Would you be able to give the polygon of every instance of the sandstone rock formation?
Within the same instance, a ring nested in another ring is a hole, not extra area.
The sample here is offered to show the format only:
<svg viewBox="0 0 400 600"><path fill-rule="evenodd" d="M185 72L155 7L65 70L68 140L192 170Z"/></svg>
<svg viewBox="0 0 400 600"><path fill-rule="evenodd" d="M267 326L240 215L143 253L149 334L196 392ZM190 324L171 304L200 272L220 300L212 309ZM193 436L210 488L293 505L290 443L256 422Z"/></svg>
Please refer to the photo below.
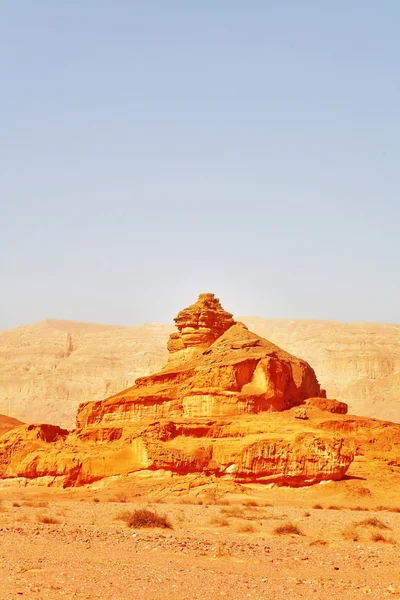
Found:
<svg viewBox="0 0 400 600"><path fill-rule="evenodd" d="M138 422L145 418L156 419L163 418L228 416L272 410L281 411L300 404L309 397L325 397L325 392L321 390L313 369L304 361L293 356L251 332L242 323L234 323L230 314L223 311L218 301L210 294L203 294L195 304L180 312L177 318L179 333L171 335L168 345L172 358L160 373L137 379L135 386L103 401L81 405L78 410L77 425L82 427L94 424L120 422Z"/></svg>
<svg viewBox="0 0 400 600"><path fill-rule="evenodd" d="M178 364L197 357L234 324L232 315L224 310L221 306L219 300L215 298L214 294L200 294L199 299L196 303L179 312L177 316L174 320L176 324L178 331L171 334L168 342L169 360L168 368L171 368L171 364Z"/></svg>
<svg viewBox="0 0 400 600"><path fill-rule="evenodd" d="M167 344L168 337L174 330L172 326L151 324L134 327L119 327L51 320L0 333L0 412L27 422L49 421L65 427L73 427L78 403L106 397L134 384L136 378L159 371L168 359ZM253 331L311 364L328 396L348 403L352 413L400 422L400 325L348 324L331 321L264 319L257 317L241 317L242 321Z"/></svg>
<svg viewBox="0 0 400 600"><path fill-rule="evenodd" d="M211 294L205 294L193 305L177 316L178 333L171 336L169 346L172 358L161 372L139 379L136 385L103 401L85 403L79 407L76 430L70 433L57 426L45 425L29 425L17 427L0 437L0 478L17 480L21 485L31 481L45 485L81 485L101 479L146 471L179 475L201 473L243 482L275 483L295 486L342 478L354 458L353 444L349 444L334 431L317 431L314 427L287 416L292 407L301 406L308 397L325 398L313 370L305 361L293 356L251 332L242 323L235 323ZM316 407L309 407L319 414L326 414ZM283 420L275 416L285 413Z"/></svg>
<svg viewBox="0 0 400 600"><path fill-rule="evenodd" d="M281 413L261 413L250 420L248 416L219 419L185 419L150 421L145 419L142 424L118 426L99 426L77 429L69 434L61 428L35 425L17 427L0 438L0 479L23 486L31 484L47 486L65 487L89 484L104 478L146 472L168 476L196 474L214 475L221 478L244 483L255 482L294 486L309 485L320 481L342 479L354 457L354 445L344 442L342 437L333 432L301 427L293 419L283 418Z"/></svg>

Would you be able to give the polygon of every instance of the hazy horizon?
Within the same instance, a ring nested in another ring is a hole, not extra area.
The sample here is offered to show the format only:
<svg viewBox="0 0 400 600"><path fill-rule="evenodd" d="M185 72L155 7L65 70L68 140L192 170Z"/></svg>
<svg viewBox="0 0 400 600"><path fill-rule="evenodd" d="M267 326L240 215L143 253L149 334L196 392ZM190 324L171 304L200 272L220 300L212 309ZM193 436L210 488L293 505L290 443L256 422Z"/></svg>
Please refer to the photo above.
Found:
<svg viewBox="0 0 400 600"><path fill-rule="evenodd" d="M355 322L400 323L399 294L400 151L399 4L396 0L337 2L326 6L312 0L272 3L256 0L250 6L238 1L204 2L197 6L181 1L142 3L102 0L73 4L23 0L3 5L0 23L1 136L0 331L50 318L109 324L170 323L178 311L195 301L200 292L214 292L229 313L270 318L304 318Z"/></svg>

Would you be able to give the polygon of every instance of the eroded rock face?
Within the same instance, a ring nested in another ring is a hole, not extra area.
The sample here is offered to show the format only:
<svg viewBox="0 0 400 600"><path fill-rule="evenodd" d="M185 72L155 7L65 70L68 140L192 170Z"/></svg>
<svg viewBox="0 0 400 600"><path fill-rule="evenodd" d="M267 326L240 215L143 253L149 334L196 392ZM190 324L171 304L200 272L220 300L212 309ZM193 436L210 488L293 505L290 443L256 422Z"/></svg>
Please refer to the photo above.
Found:
<svg viewBox="0 0 400 600"><path fill-rule="evenodd" d="M136 385L104 401L84 404L79 407L77 417L78 427L104 423L134 423L149 419L175 418L184 417L190 418L238 415L246 413L256 414L263 411L281 411L303 403L309 397L324 397L325 393L321 389L314 372L308 363L289 354L273 344L251 332L241 323L234 323L230 314L223 310L219 302L210 294L200 296L197 303L180 312L176 320L181 330L170 338L169 347L171 358L161 372L137 380Z"/></svg>
<svg viewBox="0 0 400 600"><path fill-rule="evenodd" d="M219 299L215 298L214 294L207 293L200 295L197 302L187 308L180 311L174 320L176 324L178 331L171 334L168 343L169 358L167 368L170 368L186 361L194 359L210 346L226 331L235 323L231 314L224 310L221 305Z"/></svg>
<svg viewBox="0 0 400 600"><path fill-rule="evenodd" d="M83 402L105 398L133 385L137 378L160 371L168 360L167 341L173 330L173 325L146 324L135 327L121 327L51 320L0 332L0 412L25 422L34 423L49 421L71 429L74 425L77 407ZM303 320L265 319L258 317L240 317L251 330L311 364L323 388L327 389L327 396L348 403L350 413L400 422L400 325Z"/></svg>
<svg viewBox="0 0 400 600"><path fill-rule="evenodd" d="M93 427L76 430L68 435L59 428L55 428L50 439L43 431L43 426L20 426L0 438L0 478L18 479L24 485L35 480L39 484L63 487L77 486L92 483L100 479L144 471L169 473L181 476L198 473L215 476L239 482L257 482L296 486L309 485L326 479L333 480L342 478L354 458L354 447L330 432L321 433L310 428L305 432L289 415L282 421L264 413L254 417L251 421L245 416L229 419L161 421L144 425L117 427ZM284 425L291 424L290 432L283 439L279 432Z"/></svg>
<svg viewBox="0 0 400 600"><path fill-rule="evenodd" d="M194 305L180 312L176 320L179 331L169 341L170 359L162 371L137 380L136 385L104 400L80 405L77 416L77 428L73 433L52 425L33 425L19 426L0 437L0 477L67 487L91 483L99 479L146 471L183 475L198 473L244 482L274 483L299 486L343 477L354 457L353 446L328 428L318 430L307 421L297 421L291 411L293 407L303 406L306 398L323 399L324 394L310 365L248 330L244 324L235 322L212 294L203 294ZM312 405L308 410L322 413Z"/></svg>

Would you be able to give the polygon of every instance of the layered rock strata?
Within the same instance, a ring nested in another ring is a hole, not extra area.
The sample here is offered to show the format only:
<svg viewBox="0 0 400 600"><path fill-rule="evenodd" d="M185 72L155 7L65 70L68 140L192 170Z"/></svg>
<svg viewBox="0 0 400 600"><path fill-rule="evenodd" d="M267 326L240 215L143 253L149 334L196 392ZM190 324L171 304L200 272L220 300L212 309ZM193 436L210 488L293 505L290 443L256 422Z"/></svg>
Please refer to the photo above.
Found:
<svg viewBox="0 0 400 600"><path fill-rule="evenodd" d="M325 392L320 387L313 369L304 361L293 356L271 343L250 332L244 324L234 322L230 314L225 312L211 294L202 294L196 304L180 312L177 318L179 332L171 335L168 345L172 358L160 373L137 379L136 385L103 401L79 405L77 416L77 426L82 427L95 424L120 422L129 423L139 422L144 419L216 417L275 410L281 411L303 403L309 397L325 397ZM189 348L189 359L186 353Z"/></svg>
<svg viewBox="0 0 400 600"><path fill-rule="evenodd" d="M242 482L275 483L296 486L343 478L354 457L353 443L348 443L334 431L316 429L309 421L295 420L294 407L303 406L309 397L315 402L306 409L322 415L323 404L315 406L318 400L327 402L311 366L251 332L241 323L235 323L212 294L202 294L196 303L178 314L176 321L179 332L171 335L169 343L170 360L160 373L137 379L136 385L105 400L80 405L77 416L77 429L72 432L50 425L19 426L0 437L0 479L15 479L22 484L33 481L47 485L73 486L91 483L100 479L148 471L176 475L200 473Z"/></svg>

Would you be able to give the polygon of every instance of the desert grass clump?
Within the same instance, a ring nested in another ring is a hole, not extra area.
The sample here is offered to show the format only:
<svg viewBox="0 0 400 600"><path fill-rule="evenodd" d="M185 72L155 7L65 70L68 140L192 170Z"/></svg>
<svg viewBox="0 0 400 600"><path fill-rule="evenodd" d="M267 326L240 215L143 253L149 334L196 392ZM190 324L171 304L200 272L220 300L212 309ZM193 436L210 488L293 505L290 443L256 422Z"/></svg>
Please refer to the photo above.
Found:
<svg viewBox="0 0 400 600"><path fill-rule="evenodd" d="M279 525L274 529L274 533L278 535L303 535L301 531L298 526L290 522L288 522L283 524Z"/></svg>
<svg viewBox="0 0 400 600"><path fill-rule="evenodd" d="M217 547L216 545L215 556L218 557L228 557L232 555L232 552L225 542L218 542Z"/></svg>
<svg viewBox="0 0 400 600"><path fill-rule="evenodd" d="M218 516L217 516L210 518L210 524L220 527L225 527L229 526L229 522L228 520Z"/></svg>
<svg viewBox="0 0 400 600"><path fill-rule="evenodd" d="M225 507L220 509L221 514L222 514L229 517L238 518L242 518L244 517L244 513L241 507L237 506L234 506L230 507Z"/></svg>
<svg viewBox="0 0 400 600"><path fill-rule="evenodd" d="M110 499L111 502L121 503L125 503L128 501L128 497L126 493L122 491L119 491L115 496Z"/></svg>
<svg viewBox="0 0 400 600"><path fill-rule="evenodd" d="M372 527L383 530L387 530L391 528L379 519L375 517L371 517L369 518L365 519L356 524L354 524L358 527Z"/></svg>
<svg viewBox="0 0 400 600"><path fill-rule="evenodd" d="M203 500L200 499L195 497L183 497L178 500L179 505L180 504L189 505L203 505Z"/></svg>
<svg viewBox="0 0 400 600"><path fill-rule="evenodd" d="M249 523L243 523L239 525L237 529L238 533L254 533L256 530L253 524Z"/></svg>
<svg viewBox="0 0 400 600"><path fill-rule="evenodd" d="M348 527L342 532L342 536L345 540L349 541L353 541L355 542L359 541L359 533L354 525Z"/></svg>
<svg viewBox="0 0 400 600"><path fill-rule="evenodd" d="M37 518L38 522L44 524L59 524L60 522L60 520L53 516L45 514L39 514Z"/></svg>
<svg viewBox="0 0 400 600"><path fill-rule="evenodd" d="M123 511L117 518L126 522L127 526L131 528L166 528L170 529L174 528L166 515L162 515L145 508L143 509L136 509L132 511Z"/></svg>
<svg viewBox="0 0 400 600"><path fill-rule="evenodd" d="M352 511L369 512L370 510L370 508L357 505L358 506L351 507L348 509Z"/></svg>
<svg viewBox="0 0 400 600"><path fill-rule="evenodd" d="M370 539L374 542L378 542L393 543L393 540L390 540L383 535L383 534L379 532L376 532L372 534Z"/></svg>
<svg viewBox="0 0 400 600"><path fill-rule="evenodd" d="M46 501L26 501L22 503L22 506L26 507L37 508L47 508L48 506L48 502Z"/></svg>
<svg viewBox="0 0 400 600"><path fill-rule="evenodd" d="M259 505L259 503L257 501L253 500L248 500L244 502L243 505L247 507L258 507Z"/></svg>
<svg viewBox="0 0 400 600"><path fill-rule="evenodd" d="M328 544L329 543L325 540L319 539L315 540L314 540L309 543L309 546L327 546Z"/></svg>

